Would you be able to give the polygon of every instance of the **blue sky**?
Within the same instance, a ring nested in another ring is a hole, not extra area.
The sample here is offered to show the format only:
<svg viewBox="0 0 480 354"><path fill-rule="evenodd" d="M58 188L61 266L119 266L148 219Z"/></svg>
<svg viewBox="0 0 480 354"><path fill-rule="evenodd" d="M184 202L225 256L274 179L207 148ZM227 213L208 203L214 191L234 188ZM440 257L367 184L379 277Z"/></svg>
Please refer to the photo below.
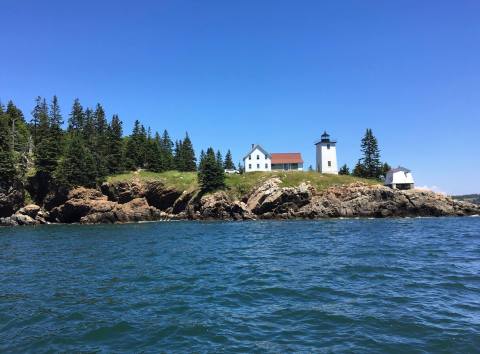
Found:
<svg viewBox="0 0 480 354"><path fill-rule="evenodd" d="M192 1L38 1L3 0L1 10L0 98L2 102L12 99L29 116L36 96L59 96L64 116L68 116L73 98L78 97L84 105L103 104L109 116L118 112L128 134L136 118L156 130L168 129L172 136L179 138L188 130L197 151L210 145L223 151L229 148L238 162L252 143L259 143L271 152L301 152L307 165L314 165L315 151L313 143L325 129L338 139L338 161L352 166L360 156L359 144L366 128L371 128L379 140L383 160L411 168L418 184L454 194L480 192L480 1L347 1Z"/></svg>

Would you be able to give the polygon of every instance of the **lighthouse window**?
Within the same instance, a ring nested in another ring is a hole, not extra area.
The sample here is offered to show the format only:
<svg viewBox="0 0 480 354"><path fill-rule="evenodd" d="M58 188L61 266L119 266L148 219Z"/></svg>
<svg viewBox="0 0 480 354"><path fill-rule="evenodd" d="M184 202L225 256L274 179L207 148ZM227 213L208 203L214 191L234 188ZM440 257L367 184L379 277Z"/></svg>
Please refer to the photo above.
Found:
<svg viewBox="0 0 480 354"><path fill-rule="evenodd" d="M251 160L251 155L249 155L249 160Z"/></svg>
<svg viewBox="0 0 480 354"><path fill-rule="evenodd" d="M330 149L330 144L327 144L327 149Z"/></svg>
<svg viewBox="0 0 480 354"><path fill-rule="evenodd" d="M252 167L252 165L251 164L248 165L249 167L250 170Z"/></svg>
<svg viewBox="0 0 480 354"><path fill-rule="evenodd" d="M331 161L328 161L328 166L331 167Z"/></svg>

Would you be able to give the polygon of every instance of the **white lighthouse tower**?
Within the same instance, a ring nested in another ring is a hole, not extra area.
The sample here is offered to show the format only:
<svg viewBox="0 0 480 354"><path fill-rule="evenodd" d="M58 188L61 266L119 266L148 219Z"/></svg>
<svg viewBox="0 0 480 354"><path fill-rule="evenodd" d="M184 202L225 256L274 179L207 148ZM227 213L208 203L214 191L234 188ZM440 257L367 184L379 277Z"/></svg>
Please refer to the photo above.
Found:
<svg viewBox="0 0 480 354"><path fill-rule="evenodd" d="M336 141L331 141L329 135L326 131L321 135L321 140L315 143L316 147L316 168L317 172L323 173L334 174L338 174L337 160L336 151Z"/></svg>

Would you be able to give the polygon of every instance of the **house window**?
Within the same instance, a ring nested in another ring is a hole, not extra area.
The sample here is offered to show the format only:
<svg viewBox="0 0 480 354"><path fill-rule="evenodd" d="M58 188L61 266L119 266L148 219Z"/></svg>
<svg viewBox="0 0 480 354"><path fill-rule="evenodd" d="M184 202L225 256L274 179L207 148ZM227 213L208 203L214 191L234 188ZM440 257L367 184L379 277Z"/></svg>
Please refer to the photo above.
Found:
<svg viewBox="0 0 480 354"><path fill-rule="evenodd" d="M260 164L257 164L257 169L261 168L260 167Z"/></svg>
<svg viewBox="0 0 480 354"><path fill-rule="evenodd" d="M249 160L251 160L251 155L249 155Z"/></svg>
<svg viewBox="0 0 480 354"><path fill-rule="evenodd" d="M328 166L331 167L331 161L328 161Z"/></svg>
<svg viewBox="0 0 480 354"><path fill-rule="evenodd" d="M268 169L268 163L266 163L265 166L266 169Z"/></svg>
<svg viewBox="0 0 480 354"><path fill-rule="evenodd" d="M330 144L327 144L327 149L330 149Z"/></svg>
<svg viewBox="0 0 480 354"><path fill-rule="evenodd" d="M252 167L251 163L250 165L249 163L248 168L251 169Z"/></svg>
<svg viewBox="0 0 480 354"><path fill-rule="evenodd" d="M257 160L261 159L260 158L260 155L257 154Z"/></svg>

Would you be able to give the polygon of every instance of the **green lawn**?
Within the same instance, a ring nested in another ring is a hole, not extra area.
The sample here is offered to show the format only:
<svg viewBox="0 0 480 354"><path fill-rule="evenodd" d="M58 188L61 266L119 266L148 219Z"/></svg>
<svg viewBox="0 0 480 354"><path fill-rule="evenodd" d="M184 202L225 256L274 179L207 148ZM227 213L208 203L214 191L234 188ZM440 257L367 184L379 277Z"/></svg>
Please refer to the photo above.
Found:
<svg viewBox="0 0 480 354"><path fill-rule="evenodd" d="M341 185L350 184L356 182L361 182L369 184L379 184L380 182L376 180L365 179L349 176L322 174L314 172L289 171L291 172L253 172L240 175L226 175L227 192L233 197L237 198L246 194L266 180L274 176L279 177L282 182L282 186L288 187L297 186L304 182L308 182L314 186L317 190L322 190L335 185ZM137 173L132 172L111 176L106 181L111 182L128 181L137 179L143 181L161 181L166 185L182 191L198 189L197 173L193 172L185 172L171 171L159 173L144 171Z"/></svg>

